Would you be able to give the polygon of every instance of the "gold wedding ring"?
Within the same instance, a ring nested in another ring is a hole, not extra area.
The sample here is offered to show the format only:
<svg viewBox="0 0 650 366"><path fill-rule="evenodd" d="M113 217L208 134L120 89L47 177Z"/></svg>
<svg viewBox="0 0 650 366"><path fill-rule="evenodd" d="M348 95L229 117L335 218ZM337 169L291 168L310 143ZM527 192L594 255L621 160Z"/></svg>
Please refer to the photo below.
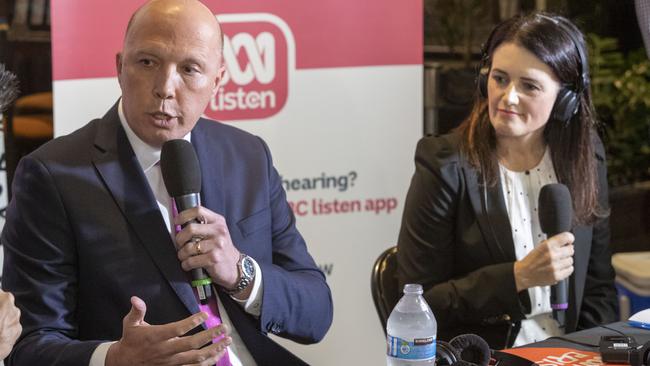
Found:
<svg viewBox="0 0 650 366"><path fill-rule="evenodd" d="M195 236L191 238L193 239L192 240L195 244L196 255L201 255L202 253L201 247L200 243L203 238L199 236Z"/></svg>

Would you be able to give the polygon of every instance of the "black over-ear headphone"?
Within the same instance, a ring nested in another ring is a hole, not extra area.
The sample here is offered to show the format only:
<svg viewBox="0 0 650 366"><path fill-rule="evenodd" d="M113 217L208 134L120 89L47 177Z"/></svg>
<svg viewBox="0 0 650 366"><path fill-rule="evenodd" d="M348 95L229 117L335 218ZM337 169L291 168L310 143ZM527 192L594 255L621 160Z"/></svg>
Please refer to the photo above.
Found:
<svg viewBox="0 0 650 366"><path fill-rule="evenodd" d="M474 334L465 334L454 337L449 343L440 340L436 341L436 360L435 364L438 366L488 366L491 356L491 352L489 346L486 341L479 336Z"/></svg>
<svg viewBox="0 0 650 366"><path fill-rule="evenodd" d="M563 24L565 20L561 18L556 19L547 15L537 14L537 17L550 21L559 27L572 41L577 51L579 58L580 78L574 88L567 86L562 86L557 95L551 115L551 119L559 121L568 125L572 117L578 113L580 105L580 99L583 91L589 87L589 80L588 61L574 30L567 25ZM492 45L494 35L501 26L497 26L490 34L482 49L477 82L479 95L483 98L487 98L487 87L490 64L490 56L488 53Z"/></svg>

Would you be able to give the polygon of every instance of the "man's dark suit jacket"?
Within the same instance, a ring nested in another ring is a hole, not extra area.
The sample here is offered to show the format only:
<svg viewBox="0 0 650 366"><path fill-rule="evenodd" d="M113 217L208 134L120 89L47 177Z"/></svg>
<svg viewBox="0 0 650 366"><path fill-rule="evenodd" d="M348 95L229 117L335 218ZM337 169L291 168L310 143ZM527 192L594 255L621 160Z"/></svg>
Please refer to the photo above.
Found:
<svg viewBox="0 0 650 366"><path fill-rule="evenodd" d="M519 330L520 322L531 309L528 291L516 292L513 268L516 259L510 224L500 183L484 190L481 175L459 153L460 135L455 133L438 137L425 137L418 144L415 156L416 170L407 196L398 245L398 275L401 287L406 283L422 283L425 291L424 296L437 318L439 339L448 340L459 334L474 333L486 339L492 348L500 349L512 345ZM592 226L578 226L572 231L575 236L574 272L569 279L569 307L567 311L567 332L617 321L617 304L610 250L608 220L604 218ZM596 138L596 151L600 204L605 208L609 207L603 144Z"/></svg>
<svg viewBox="0 0 650 366"><path fill-rule="evenodd" d="M180 267L175 248L148 183L125 134L115 106L101 119L95 120L70 135L56 139L21 160L13 184L14 195L7 212L7 219L2 235L5 252L3 287L14 294L22 315L23 332L7 365L86 365L99 342L121 338L122 318L128 313L132 294L141 297L147 304L146 321L151 324L165 324L185 318L199 310L186 273ZM302 343L313 343L323 338L331 323L333 310L330 291L324 276L313 261L299 232L267 147L260 138L224 124L200 119L192 132L192 140L202 168L202 205L225 217L233 241L239 250L257 260L263 274L262 316L257 320L247 314L226 295L219 294L233 323L253 356L260 365L300 364L296 358L264 335L268 332Z"/></svg>

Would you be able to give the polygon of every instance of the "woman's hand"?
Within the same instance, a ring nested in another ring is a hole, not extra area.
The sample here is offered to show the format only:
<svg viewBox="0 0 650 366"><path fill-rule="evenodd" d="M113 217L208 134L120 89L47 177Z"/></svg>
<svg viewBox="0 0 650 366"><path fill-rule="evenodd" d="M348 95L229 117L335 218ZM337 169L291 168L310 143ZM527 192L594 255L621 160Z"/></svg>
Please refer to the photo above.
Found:
<svg viewBox="0 0 650 366"><path fill-rule="evenodd" d="M571 232L563 232L545 240L540 243L525 257L514 264L514 274L517 292L533 287L540 286L553 285L562 280L570 276L574 269L573 264L573 258L574 250L573 243L575 238Z"/></svg>

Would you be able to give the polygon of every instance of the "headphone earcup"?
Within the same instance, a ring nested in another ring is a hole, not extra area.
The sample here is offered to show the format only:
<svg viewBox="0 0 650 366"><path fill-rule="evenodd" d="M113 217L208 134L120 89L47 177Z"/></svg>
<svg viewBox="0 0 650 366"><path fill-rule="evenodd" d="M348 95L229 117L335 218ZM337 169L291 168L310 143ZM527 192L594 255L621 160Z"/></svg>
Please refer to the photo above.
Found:
<svg viewBox="0 0 650 366"><path fill-rule="evenodd" d="M574 115L578 112L579 102L579 95L575 92L563 86L559 91L554 104L553 109L551 113L551 118L555 120L559 121L568 125L569 122Z"/></svg>
<svg viewBox="0 0 650 366"><path fill-rule="evenodd" d="M474 334L464 334L455 337L450 341L450 345L457 350L460 355L460 359L469 363L481 366L488 366L491 356L490 348L487 342L479 336Z"/></svg>
<svg viewBox="0 0 650 366"><path fill-rule="evenodd" d="M436 343L436 366L448 366L453 365L460 360L460 355L458 351L452 346L448 343L443 341L437 340Z"/></svg>

